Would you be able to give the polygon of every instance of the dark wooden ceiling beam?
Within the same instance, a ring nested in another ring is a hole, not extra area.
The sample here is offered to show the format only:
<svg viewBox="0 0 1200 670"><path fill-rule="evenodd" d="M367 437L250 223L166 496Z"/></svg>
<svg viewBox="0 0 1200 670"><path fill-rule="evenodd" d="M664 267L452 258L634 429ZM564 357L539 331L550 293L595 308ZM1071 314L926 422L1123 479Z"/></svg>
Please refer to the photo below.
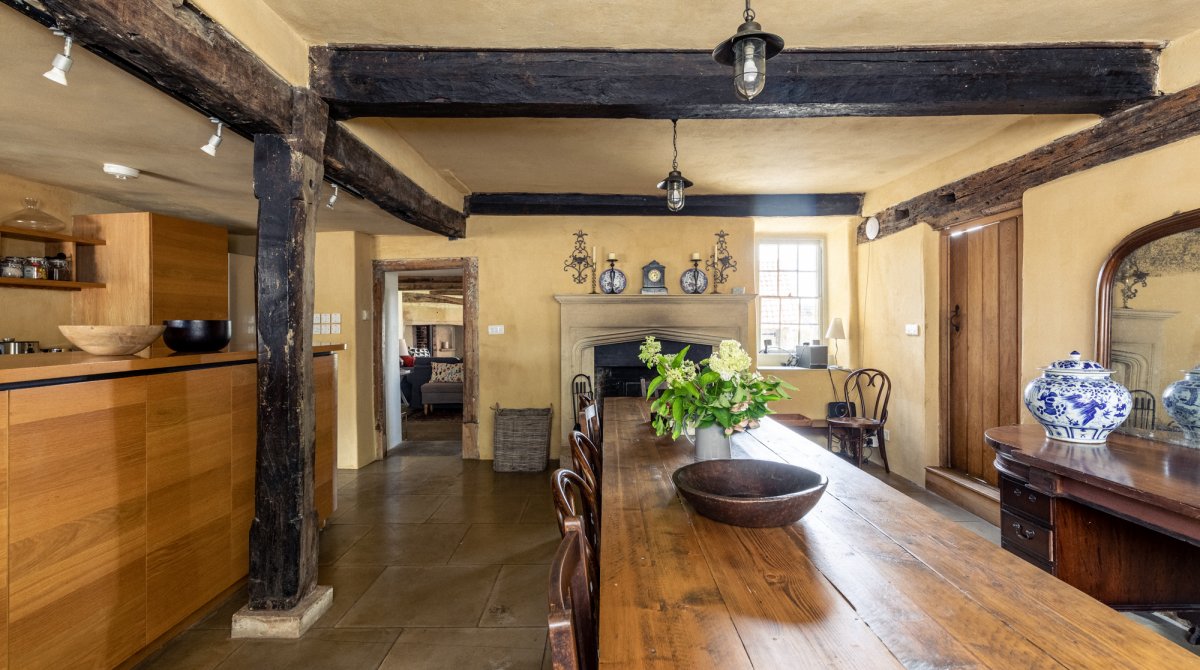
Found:
<svg viewBox="0 0 1200 670"><path fill-rule="evenodd" d="M282 134L291 131L293 86L190 3L173 0L42 0L42 13L17 0L0 1L43 23L53 22L75 38L78 44L201 113L221 118L233 130L249 138L257 134ZM413 225L450 237L465 237L465 216L432 196L339 125L330 124L325 151L326 172L331 179Z"/></svg>
<svg viewBox="0 0 1200 670"><path fill-rule="evenodd" d="M1087 129L1062 138L1009 161L907 200L876 214L880 222L881 236L897 232L923 222L937 230L1019 206L1026 190L1065 176L1138 154L1200 134L1200 86L1195 86L1115 114ZM867 241L861 225L858 239Z"/></svg>
<svg viewBox="0 0 1200 670"><path fill-rule="evenodd" d="M847 116L908 116L994 114L1107 114L1155 96L1159 48L1142 44L1104 44L979 48L957 47L786 51L769 62L769 86L750 104L735 97L729 69L714 63L707 51L531 50L447 50L354 45L313 47L310 52L311 86L330 103L334 117L561 117L691 119Z"/></svg>
<svg viewBox="0 0 1200 670"><path fill-rule="evenodd" d="M688 195L683 211L673 213L667 209L664 195L574 194L553 193L475 193L467 200L470 215L526 216L655 216L776 217L859 215L862 203L862 194L770 194L748 195Z"/></svg>
<svg viewBox="0 0 1200 670"><path fill-rule="evenodd" d="M444 295L413 293L406 293L403 297L403 302L434 304L446 304L463 306L463 297L455 297Z"/></svg>

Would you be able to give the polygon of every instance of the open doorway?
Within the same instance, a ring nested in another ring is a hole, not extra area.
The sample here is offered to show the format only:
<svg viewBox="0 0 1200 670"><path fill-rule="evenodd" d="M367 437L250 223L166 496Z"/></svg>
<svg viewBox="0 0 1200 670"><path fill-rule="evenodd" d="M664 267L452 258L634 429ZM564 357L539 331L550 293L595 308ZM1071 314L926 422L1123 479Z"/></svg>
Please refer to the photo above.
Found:
<svg viewBox="0 0 1200 670"><path fill-rule="evenodd" d="M375 349L376 429L382 436L383 457L390 449L402 452L406 444L426 444L461 440L463 458L478 458L478 400L477 261L473 258L376 260L374 264L374 303L376 316Z"/></svg>

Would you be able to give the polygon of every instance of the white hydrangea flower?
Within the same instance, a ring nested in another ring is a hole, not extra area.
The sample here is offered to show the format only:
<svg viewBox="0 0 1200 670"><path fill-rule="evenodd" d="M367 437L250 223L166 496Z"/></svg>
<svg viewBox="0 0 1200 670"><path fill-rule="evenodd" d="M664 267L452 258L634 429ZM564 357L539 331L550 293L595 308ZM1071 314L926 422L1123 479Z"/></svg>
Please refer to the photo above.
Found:
<svg viewBox="0 0 1200 670"><path fill-rule="evenodd" d="M648 336L641 346L639 353L639 359L644 363L650 366L656 365L661 356L662 344L652 336Z"/></svg>
<svg viewBox="0 0 1200 670"><path fill-rule="evenodd" d="M751 367L752 361L750 357L736 340L724 340L720 344L716 353L710 358L709 365L712 370L718 373L723 380L728 381L740 373L748 371Z"/></svg>

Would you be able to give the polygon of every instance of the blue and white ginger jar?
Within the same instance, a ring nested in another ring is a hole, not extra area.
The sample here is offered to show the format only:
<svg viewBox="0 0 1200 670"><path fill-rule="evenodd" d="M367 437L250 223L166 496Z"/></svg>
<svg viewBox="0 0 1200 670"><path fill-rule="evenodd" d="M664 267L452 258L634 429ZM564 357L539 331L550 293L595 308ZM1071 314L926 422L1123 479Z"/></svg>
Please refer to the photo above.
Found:
<svg viewBox="0 0 1200 670"><path fill-rule="evenodd" d="M1163 393L1163 405L1167 412L1184 430L1189 440L1200 442L1200 364L1185 373L1185 378L1177 381L1168 386Z"/></svg>
<svg viewBox="0 0 1200 670"><path fill-rule="evenodd" d="M1089 444L1103 444L1110 433L1124 422L1132 409L1131 393L1123 386L1110 378L1112 371L1093 361L1081 360L1080 352L1072 352L1069 359L1057 361L1044 368L1041 376L1032 380L1025 388L1024 401L1031 414L1044 426L1047 436L1052 439Z"/></svg>

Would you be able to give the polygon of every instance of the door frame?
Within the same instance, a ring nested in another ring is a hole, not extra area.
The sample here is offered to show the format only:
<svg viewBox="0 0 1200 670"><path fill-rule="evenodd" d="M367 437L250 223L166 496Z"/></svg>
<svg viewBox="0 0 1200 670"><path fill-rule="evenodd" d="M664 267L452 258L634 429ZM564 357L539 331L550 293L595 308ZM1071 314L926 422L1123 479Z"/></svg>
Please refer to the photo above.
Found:
<svg viewBox="0 0 1200 670"><path fill-rule="evenodd" d="M383 259L373 261L373 307L376 326L373 330L373 376L375 404L374 411L377 446L385 455L387 447L385 406L387 402L383 377L383 331L384 277L386 272L455 269L461 269L463 273L463 356L464 365L462 447L462 458L467 459L479 459L479 353L480 343L478 329L478 286L479 266L477 257L450 257L444 258Z"/></svg>
<svg viewBox="0 0 1200 670"><path fill-rule="evenodd" d="M941 468L951 468L950 422L951 412L950 384L951 378L950 317L952 313L950 281L950 258L949 239L952 234L997 223L1012 218L1017 218L1017 242L1019 249L1017 256L1017 281L1016 310L1017 328L1019 333L1022 303L1023 241L1023 216L1021 208L1014 208L941 229L939 240L939 288L940 296L939 319L939 461ZM1018 339L1016 343L1018 360L1020 359L1021 343ZM1018 376L1018 386L1013 392L1020 393L1020 384Z"/></svg>

